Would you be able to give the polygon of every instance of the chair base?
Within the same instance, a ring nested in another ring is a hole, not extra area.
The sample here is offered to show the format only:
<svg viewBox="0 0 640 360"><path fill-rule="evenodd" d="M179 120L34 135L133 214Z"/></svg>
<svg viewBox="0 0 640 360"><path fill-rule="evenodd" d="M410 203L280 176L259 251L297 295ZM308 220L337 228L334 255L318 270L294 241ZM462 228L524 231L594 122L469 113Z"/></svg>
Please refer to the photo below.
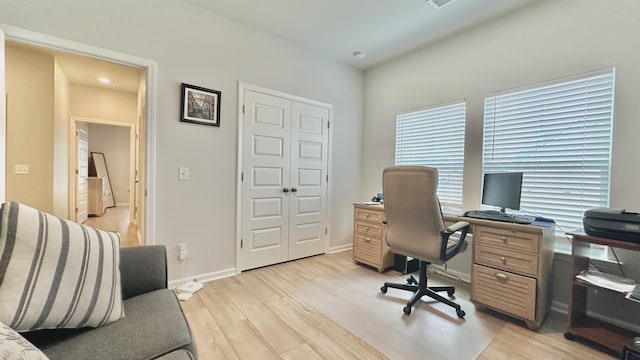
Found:
<svg viewBox="0 0 640 360"><path fill-rule="evenodd" d="M394 288L414 292L414 294L409 300L403 310L405 314L410 315L412 308L423 296L427 296L452 307L456 309L457 316L462 319L467 314L461 309L460 305L438 294L438 292L446 292L450 298L454 298L455 287L451 286L437 286L431 287L427 286L427 276L426 271L429 263L424 261L420 261L419 280L416 282L412 275L407 281L407 284L401 284L385 282L381 289L382 293L386 293L388 288Z"/></svg>

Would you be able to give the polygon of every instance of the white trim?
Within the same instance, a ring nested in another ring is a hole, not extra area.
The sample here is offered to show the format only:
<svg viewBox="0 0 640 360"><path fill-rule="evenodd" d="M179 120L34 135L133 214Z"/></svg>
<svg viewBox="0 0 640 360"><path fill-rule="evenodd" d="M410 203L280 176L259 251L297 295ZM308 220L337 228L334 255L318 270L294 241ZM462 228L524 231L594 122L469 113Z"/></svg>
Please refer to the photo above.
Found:
<svg viewBox="0 0 640 360"><path fill-rule="evenodd" d="M169 281L167 288L174 289L183 284L189 281L196 281L202 283L204 283L216 280L233 276L237 274L236 268L227 268L229 269L220 270L215 272L207 273Z"/></svg>
<svg viewBox="0 0 640 360"><path fill-rule="evenodd" d="M7 39L51 49L61 50L77 54L132 66L140 67L146 69L146 109L145 124L146 132L145 136L146 150L146 183L142 191L146 192L145 201L145 235L144 244L155 244L155 217L156 153L156 107L157 85L157 62L147 59L85 44L48 35L0 23L0 33L4 32ZM4 128L5 122L1 121L6 111L2 111L0 118L0 149L5 149L6 133ZM0 162L0 179L0 186L5 180L5 166ZM5 186L1 186L0 196L4 201ZM4 69L0 64L0 81L4 76ZM4 94L4 80L0 86L0 93ZM1 105L4 101L4 95L0 101L0 110L4 110ZM5 162L6 150L2 150L5 156L0 156ZM2 65L4 64L4 57L2 57Z"/></svg>
<svg viewBox="0 0 640 360"><path fill-rule="evenodd" d="M238 148L236 198L237 203L236 210L236 270L238 274L241 272L241 247L242 225L242 181L243 159L243 128L244 118L243 107L245 104L244 92L248 90L272 96L280 97L289 100L321 107L328 109L328 120L329 124L327 149L327 171L328 181L327 186L326 221L327 233L325 237L325 253L348 250L352 245L350 244L337 247L337 249L345 249L334 251L330 246L331 227L330 222L332 171L331 173L332 163L333 127L333 105L310 99L262 87L239 81L238 84Z"/></svg>
<svg viewBox="0 0 640 360"><path fill-rule="evenodd" d="M328 254L338 253L341 252L348 251L353 249L353 244L351 243L347 243L349 244L337 245L339 246L329 247L329 249L327 251Z"/></svg>
<svg viewBox="0 0 640 360"><path fill-rule="evenodd" d="M236 244L235 261L236 271L237 275L241 272L240 267L242 246L241 248L242 234L242 199L243 195L242 191L243 185L243 132L244 114L243 110L245 102L244 92L245 88L244 83L240 82L238 88L238 137L237 141L238 145L237 173L236 196Z"/></svg>
<svg viewBox="0 0 640 360"><path fill-rule="evenodd" d="M0 153L0 202L4 203L6 199L6 149L6 124L6 114L7 110L5 84L5 56L4 51L5 35L1 26L0 27L0 42L3 46L0 50L0 148L4 153Z"/></svg>
<svg viewBox="0 0 640 360"><path fill-rule="evenodd" d="M131 204L129 203L116 203L116 205L114 206L119 207L127 207Z"/></svg>

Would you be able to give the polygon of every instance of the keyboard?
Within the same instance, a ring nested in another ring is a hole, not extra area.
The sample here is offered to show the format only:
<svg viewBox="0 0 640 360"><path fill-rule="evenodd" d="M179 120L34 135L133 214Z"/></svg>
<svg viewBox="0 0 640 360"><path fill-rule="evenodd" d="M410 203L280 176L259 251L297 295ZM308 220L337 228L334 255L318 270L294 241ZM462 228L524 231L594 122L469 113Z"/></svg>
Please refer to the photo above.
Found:
<svg viewBox="0 0 640 360"><path fill-rule="evenodd" d="M516 223L523 224L531 224L535 219L535 217L530 215L512 214L508 214L500 212L493 210L471 210L466 212L464 216L479 219L483 219L496 221Z"/></svg>

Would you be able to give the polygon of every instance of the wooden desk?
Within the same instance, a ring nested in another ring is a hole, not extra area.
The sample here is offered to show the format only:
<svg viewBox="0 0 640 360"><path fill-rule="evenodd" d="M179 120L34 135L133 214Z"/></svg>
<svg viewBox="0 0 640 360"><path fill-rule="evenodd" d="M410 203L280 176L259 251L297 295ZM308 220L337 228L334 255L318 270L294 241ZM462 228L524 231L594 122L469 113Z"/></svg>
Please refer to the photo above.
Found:
<svg viewBox="0 0 640 360"><path fill-rule="evenodd" d="M601 238L587 235L583 233L570 233L573 239L572 246L572 267L570 283L571 284L568 309L567 330L564 335L568 339L573 340L580 337L602 345L614 352L619 353L624 345L630 346L632 338L639 335L631 331L591 317L587 313L587 294L589 288L596 288L606 291L613 291L577 281L574 277L584 270L588 270L590 259L590 244L598 244L635 251L640 251L640 243L636 243L612 239ZM630 301L623 298L625 294L620 294L620 301Z"/></svg>
<svg viewBox="0 0 640 360"><path fill-rule="evenodd" d="M547 315L551 302L553 253L554 255L555 225L545 226L536 226L467 218L460 219L472 223L473 241L473 257L471 295L471 301L480 309L486 307L524 321L529 329L538 329Z"/></svg>
<svg viewBox="0 0 640 360"><path fill-rule="evenodd" d="M363 263L377 268L380 273L393 265L394 258L394 254L390 252L385 240L385 228L383 223L384 217L384 207L381 205L366 205L354 204L354 225L353 248L353 259L357 262Z"/></svg>
<svg viewBox="0 0 640 360"><path fill-rule="evenodd" d="M537 329L545 318L551 303L551 274L553 255L555 225L544 227L468 218L444 213L445 220L448 224L458 221L470 221L473 240L471 299L478 309L489 308L524 321L529 328ZM393 255L389 250L385 241L385 231L382 221L384 217L384 205L366 205L354 204L354 231L353 260L376 267L380 272L393 265Z"/></svg>

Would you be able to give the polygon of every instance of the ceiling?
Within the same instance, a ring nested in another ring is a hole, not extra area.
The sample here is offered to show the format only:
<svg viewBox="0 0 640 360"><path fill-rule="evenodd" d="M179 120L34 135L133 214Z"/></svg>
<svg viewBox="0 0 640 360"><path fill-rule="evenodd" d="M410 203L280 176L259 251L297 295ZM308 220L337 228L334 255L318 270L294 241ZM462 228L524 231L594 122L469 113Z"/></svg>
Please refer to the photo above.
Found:
<svg viewBox="0 0 640 360"><path fill-rule="evenodd" d="M137 93L139 85L140 78L143 74L142 69L89 57L28 44L14 41L6 41L12 46L24 48L53 55L60 66L63 70L69 82L73 84L102 87L125 92ZM107 83L100 82L98 78L107 78L111 81Z"/></svg>
<svg viewBox="0 0 640 360"><path fill-rule="evenodd" d="M257 1L243 0L181 0L231 19L311 50L317 53L361 69L367 69L440 40L541 0L454 0L438 9L428 2L442 3L448 0L263 0ZM15 42L11 45L30 48L55 55L58 62L65 72L70 83L92 86L97 86L134 93L138 91L139 79L143 74L142 69L87 57ZM357 51L366 52L366 57L357 60L352 54ZM109 84L100 83L99 77L106 77L111 80Z"/></svg>
<svg viewBox="0 0 640 360"><path fill-rule="evenodd" d="M496 18L540 0L454 0L439 8L428 2L442 3L447 1L439 0L263 0L258 1L242 0L182 0L206 9L329 57L362 69L366 69ZM364 59L356 59L352 54L357 51L366 52Z"/></svg>
<svg viewBox="0 0 640 360"><path fill-rule="evenodd" d="M126 92L134 93L138 92L140 77L143 73L142 69L130 66L78 55L67 53L56 53L56 59L64 71L67 78L70 83L92 86L98 86ZM111 81L107 84L99 81L98 78L107 78Z"/></svg>

